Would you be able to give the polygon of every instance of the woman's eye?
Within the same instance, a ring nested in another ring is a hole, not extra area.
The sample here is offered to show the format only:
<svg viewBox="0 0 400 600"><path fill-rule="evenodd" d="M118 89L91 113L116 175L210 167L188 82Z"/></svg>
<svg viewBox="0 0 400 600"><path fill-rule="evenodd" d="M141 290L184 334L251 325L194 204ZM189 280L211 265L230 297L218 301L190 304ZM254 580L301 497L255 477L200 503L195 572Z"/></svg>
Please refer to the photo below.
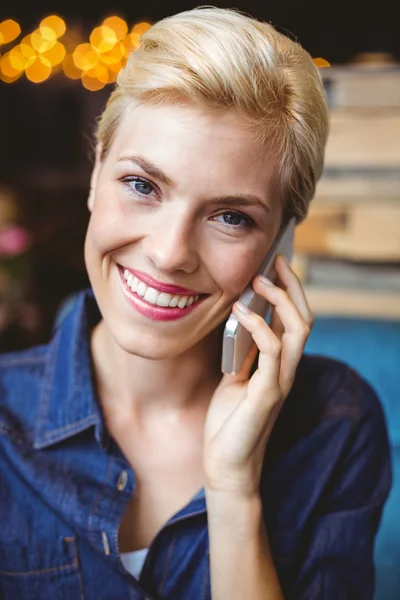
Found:
<svg viewBox="0 0 400 600"><path fill-rule="evenodd" d="M147 196L151 195L155 191L154 187L151 183L144 179L137 177L129 176L131 177L126 177L122 179L123 183L129 186L129 190L136 195L141 196Z"/></svg>
<svg viewBox="0 0 400 600"><path fill-rule="evenodd" d="M246 229L250 228L254 226L254 222L251 218L244 214L239 212L232 211L228 211L216 216L223 219L222 223L236 229Z"/></svg>

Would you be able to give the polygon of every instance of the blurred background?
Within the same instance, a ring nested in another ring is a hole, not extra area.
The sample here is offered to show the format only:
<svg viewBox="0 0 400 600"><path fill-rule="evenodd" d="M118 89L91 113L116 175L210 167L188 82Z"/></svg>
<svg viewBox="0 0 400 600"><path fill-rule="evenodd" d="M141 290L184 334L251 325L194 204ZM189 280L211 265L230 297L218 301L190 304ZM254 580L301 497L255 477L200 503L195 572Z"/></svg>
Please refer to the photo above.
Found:
<svg viewBox="0 0 400 600"><path fill-rule="evenodd" d="M316 1L274 0L263 2L214 2L218 7L235 7L270 23L302 44L319 63L331 114L331 129L327 148L325 169L307 220L297 228L293 263L304 284L316 320L306 350L344 360L370 382L382 400L393 455L394 483L376 543L377 587L376 600L397 600L400 596L400 408L398 386L400 367L400 42L398 8L394 0L366 3L356 0ZM154 22L163 17L199 5L194 2L148 0L142 3L99 0L95 3L70 1L22 3L3 0L0 9L0 352L19 349L49 340L56 316L76 291L88 285L83 259L83 243L88 220L86 205L92 162L92 136L96 120L105 105L118 72L130 51L139 45L140 35Z"/></svg>

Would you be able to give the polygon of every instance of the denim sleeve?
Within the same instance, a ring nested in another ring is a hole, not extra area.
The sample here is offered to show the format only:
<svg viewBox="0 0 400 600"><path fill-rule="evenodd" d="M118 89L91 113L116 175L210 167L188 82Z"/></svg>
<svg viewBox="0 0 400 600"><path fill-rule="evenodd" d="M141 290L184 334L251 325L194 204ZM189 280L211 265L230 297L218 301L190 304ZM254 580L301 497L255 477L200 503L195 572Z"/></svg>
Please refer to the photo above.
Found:
<svg viewBox="0 0 400 600"><path fill-rule="evenodd" d="M374 543L383 507L391 486L391 462L386 425L379 402L370 386L359 379L360 388L358 392L363 394L362 404L364 408L359 419L355 422L352 434L316 516L312 526L298 577L290 595L290 600L373 600L375 583L374 560Z"/></svg>

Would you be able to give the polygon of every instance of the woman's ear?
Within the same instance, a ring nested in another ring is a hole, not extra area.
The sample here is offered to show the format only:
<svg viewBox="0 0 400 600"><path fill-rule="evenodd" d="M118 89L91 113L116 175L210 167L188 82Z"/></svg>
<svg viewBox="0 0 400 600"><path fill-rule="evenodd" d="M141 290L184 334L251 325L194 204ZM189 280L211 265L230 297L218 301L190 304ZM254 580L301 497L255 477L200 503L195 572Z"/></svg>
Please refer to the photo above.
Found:
<svg viewBox="0 0 400 600"><path fill-rule="evenodd" d="M95 155L95 163L92 172L90 183L90 187L87 204L89 211L92 212L94 204L95 195L98 178L100 170L101 162L102 148L102 144L98 143L96 146Z"/></svg>

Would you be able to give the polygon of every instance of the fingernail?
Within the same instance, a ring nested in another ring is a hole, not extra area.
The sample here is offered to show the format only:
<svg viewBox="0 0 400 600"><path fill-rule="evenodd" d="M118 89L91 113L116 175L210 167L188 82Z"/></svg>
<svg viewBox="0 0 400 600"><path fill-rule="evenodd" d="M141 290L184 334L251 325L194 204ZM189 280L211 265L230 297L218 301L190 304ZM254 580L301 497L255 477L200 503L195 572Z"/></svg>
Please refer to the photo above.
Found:
<svg viewBox="0 0 400 600"><path fill-rule="evenodd" d="M239 300L236 304L238 310L245 314L247 314L251 311L241 302Z"/></svg>
<svg viewBox="0 0 400 600"><path fill-rule="evenodd" d="M262 275L260 275L259 278L261 281L261 282L265 284L265 285L272 286L274 285L270 280Z"/></svg>

